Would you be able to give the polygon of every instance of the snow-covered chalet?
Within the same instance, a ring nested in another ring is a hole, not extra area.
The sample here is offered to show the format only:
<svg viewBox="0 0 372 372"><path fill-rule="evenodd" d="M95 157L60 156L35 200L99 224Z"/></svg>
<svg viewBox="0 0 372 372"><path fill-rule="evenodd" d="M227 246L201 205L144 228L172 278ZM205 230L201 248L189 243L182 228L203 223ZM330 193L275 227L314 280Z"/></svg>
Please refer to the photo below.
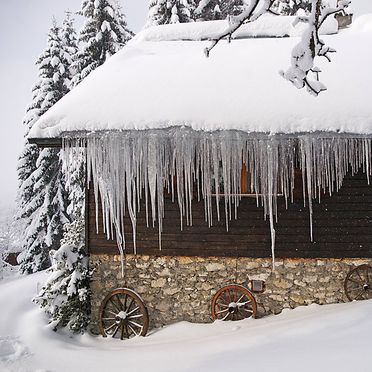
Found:
<svg viewBox="0 0 372 372"><path fill-rule="evenodd" d="M298 42L301 25L293 26L290 17L265 17L240 29L231 43L221 41L206 58L204 51L209 39L223 30L225 21L159 26L142 31L119 52L91 74L40 118L29 134L29 140L42 146L63 146L67 152L82 144L86 147L87 158L86 243L91 266L95 268L93 280L92 321L97 323L102 299L114 288L129 287L140 294L148 309L152 326L183 320L206 322L210 320L210 301L217 290L226 284L235 283L249 287L252 280L264 291L257 295L258 314L277 313L284 309L312 303L322 304L346 301L342 283L351 267L363 263L372 263L372 72L372 13L355 19L350 27L339 31L334 18L323 25L322 38L336 50L331 63L320 60L319 66L327 90L316 97L294 87L277 72L289 66L292 47Z"/></svg>

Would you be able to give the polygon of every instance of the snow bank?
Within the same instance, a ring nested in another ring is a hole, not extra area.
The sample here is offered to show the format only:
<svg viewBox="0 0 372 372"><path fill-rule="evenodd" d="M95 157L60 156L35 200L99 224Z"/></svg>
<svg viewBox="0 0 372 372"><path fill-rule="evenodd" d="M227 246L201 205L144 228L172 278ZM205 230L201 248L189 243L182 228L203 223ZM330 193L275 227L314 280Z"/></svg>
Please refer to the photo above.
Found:
<svg viewBox="0 0 372 372"><path fill-rule="evenodd" d="M352 27L336 35L324 36L326 44L336 49L332 63L319 59L318 66L323 70L322 79L328 90L315 99L304 90L299 91L281 77L277 71L289 67L292 47L298 43L298 38L263 38L234 40L230 44L222 42L214 48L209 59L204 56L204 48L209 45L209 41L142 41L140 35L104 64L89 75L86 79L51 108L32 128L28 138L49 137L58 137L69 131L94 131L162 128L174 126L187 126L195 130L213 131L223 129L235 129L249 132L282 133L314 132L318 131L372 134L372 75L370 69L372 59L372 31L358 32Z"/></svg>
<svg viewBox="0 0 372 372"><path fill-rule="evenodd" d="M73 337L55 333L45 325L46 320L41 311L30 300L46 277L44 273L39 273L9 281L0 281L0 370L29 372L42 371L65 372L78 372L85 370L95 372L123 370L142 372L193 372L197 371L212 372L239 370L246 371L248 365L250 370L266 372L312 372L316 370L331 372L370 372L372 364L372 355L370 351L370 337L372 330L372 300L345 304L302 307L292 311L288 310L277 316L270 316L260 319L249 319L237 322L218 322L211 324L193 324L182 322L154 331L147 337L123 341L93 337L88 335Z"/></svg>
<svg viewBox="0 0 372 372"><path fill-rule="evenodd" d="M368 13L370 14L366 14L359 17L354 21L353 30L355 32L372 32L372 13Z"/></svg>
<svg viewBox="0 0 372 372"><path fill-rule="evenodd" d="M217 21L212 21L188 23L171 24L153 27L146 29L135 37L135 41L178 41L185 40L194 41L207 40L216 37L224 32L229 26L228 20L219 20ZM276 16L268 14L260 17L257 21L243 25L233 36L233 39L259 37L289 37L300 36L306 27L305 23L299 23L295 26L292 26L297 16ZM329 17L320 29L320 34L335 34L338 30L338 24L334 17Z"/></svg>

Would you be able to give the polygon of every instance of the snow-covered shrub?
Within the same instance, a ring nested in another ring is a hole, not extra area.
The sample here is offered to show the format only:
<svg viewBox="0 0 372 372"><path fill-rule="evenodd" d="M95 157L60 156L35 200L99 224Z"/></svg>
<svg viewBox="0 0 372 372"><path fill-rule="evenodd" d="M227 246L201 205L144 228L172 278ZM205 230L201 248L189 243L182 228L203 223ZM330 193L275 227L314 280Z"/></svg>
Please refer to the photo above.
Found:
<svg viewBox="0 0 372 372"><path fill-rule="evenodd" d="M65 235L61 242L61 246L58 250L50 252L52 266L48 270L50 274L40 293L32 300L41 306L51 318L50 322L54 330L65 327L74 332L82 332L87 328L90 318L90 288L89 286L91 274L88 267L88 258L84 249L84 221L75 221L70 224L65 225Z"/></svg>

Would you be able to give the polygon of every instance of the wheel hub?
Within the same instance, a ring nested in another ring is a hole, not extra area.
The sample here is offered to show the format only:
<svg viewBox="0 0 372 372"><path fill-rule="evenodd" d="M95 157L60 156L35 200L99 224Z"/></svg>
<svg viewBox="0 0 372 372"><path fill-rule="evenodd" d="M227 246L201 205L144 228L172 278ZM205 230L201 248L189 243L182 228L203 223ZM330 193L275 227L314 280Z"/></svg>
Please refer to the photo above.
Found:
<svg viewBox="0 0 372 372"><path fill-rule="evenodd" d="M366 291L370 289L368 284L364 284L363 289Z"/></svg>
<svg viewBox="0 0 372 372"><path fill-rule="evenodd" d="M238 308L238 304L235 302L231 302L228 306L228 310L230 313L234 313L236 312Z"/></svg>
<svg viewBox="0 0 372 372"><path fill-rule="evenodd" d="M127 313L124 311L120 311L116 316L117 322L124 321L127 319Z"/></svg>

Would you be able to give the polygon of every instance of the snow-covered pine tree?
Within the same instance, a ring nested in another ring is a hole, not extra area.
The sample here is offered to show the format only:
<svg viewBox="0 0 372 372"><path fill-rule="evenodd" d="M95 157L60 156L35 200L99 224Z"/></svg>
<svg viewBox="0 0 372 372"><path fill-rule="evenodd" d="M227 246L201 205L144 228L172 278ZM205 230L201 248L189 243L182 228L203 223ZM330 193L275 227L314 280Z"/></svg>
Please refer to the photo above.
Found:
<svg viewBox="0 0 372 372"><path fill-rule="evenodd" d="M34 195L33 190L34 183L32 175L36 169L36 164L40 151L37 146L33 144L29 144L27 140L25 141L23 149L18 159L17 170L19 184L17 194L17 209L16 218L23 223L25 227L29 225L31 220L31 215L27 211L29 205ZM40 91L40 83L37 81L32 90L32 101L26 110L26 114L23 120L23 124L25 128L25 137L28 135L29 131L36 120L40 117L40 113L42 102L42 95ZM25 250L25 245L21 249Z"/></svg>
<svg viewBox="0 0 372 372"><path fill-rule="evenodd" d="M179 23L193 22L193 13L195 9L195 0L151 0L149 4L149 8L148 17L145 28L164 24Z"/></svg>
<svg viewBox="0 0 372 372"><path fill-rule="evenodd" d="M78 51L76 31L74 27L74 20L70 11L65 12L66 15L63 21L61 31L61 36L62 48L64 52L64 58L63 62L66 70L66 79L65 84L68 89L71 89L71 81L76 72L73 66L73 62L75 59Z"/></svg>
<svg viewBox="0 0 372 372"><path fill-rule="evenodd" d="M71 220L81 219L84 215L84 200L85 194L84 189L85 183L84 150L80 149L76 149L75 157L72 159L63 159L63 170L66 182L65 187L67 192L68 192L69 204L67 208L67 213ZM76 73L76 67L74 63L77 57L78 49L76 32L74 26L74 20L70 11L65 11L66 15L62 24L61 35L62 46L64 53L64 64L68 75L65 84L70 90L72 87L72 80ZM66 169L68 166L68 172Z"/></svg>
<svg viewBox="0 0 372 372"><path fill-rule="evenodd" d="M32 273L50 266L49 251L58 247L62 236L63 225L69 221L66 213L67 201L67 195L64 189L64 180L60 165L61 164L59 149L43 149L40 153L34 148L27 145L20 158L18 168L19 178L21 183L19 199L20 215L27 223L23 240L23 249L20 270L24 273ZM69 75L64 63L65 56L60 35L60 29L53 18L52 26L48 34L47 47L35 63L39 69L39 80L34 89L33 103L28 111L31 119L27 119L28 130L38 117L44 113L68 91L66 84L69 79Z"/></svg>
<svg viewBox="0 0 372 372"><path fill-rule="evenodd" d="M231 0L227 1L221 1L220 7L221 11L221 15L223 19L224 19L230 15L236 16L242 12L244 5L244 0Z"/></svg>
<svg viewBox="0 0 372 372"><path fill-rule="evenodd" d="M120 35L118 42L120 45L119 49L120 49L135 35L128 27L126 20L126 18L121 5L117 0L115 3L116 5L115 12L118 22L120 30L119 37Z"/></svg>
<svg viewBox="0 0 372 372"><path fill-rule="evenodd" d="M311 11L311 0L275 0L272 7L273 10L281 15L296 15L298 11L302 11L301 10L307 14Z"/></svg>
<svg viewBox="0 0 372 372"><path fill-rule="evenodd" d="M83 80L93 70L104 63L107 58L114 54L124 46L134 35L129 29L126 22L125 16L118 1L114 0L83 0L79 14L85 17L85 22L79 33L78 42L80 48L73 58L71 87L75 86ZM77 148L73 158L65 160L63 169L68 176L66 186L69 193L70 202L67 211L73 220L82 218L84 214L85 158L84 150Z"/></svg>
<svg viewBox="0 0 372 372"><path fill-rule="evenodd" d="M51 324L54 330L64 327L68 327L72 332L83 332L89 324L90 316L90 292L89 285L91 274L88 268L88 260L85 252L83 243L84 239L84 220L79 220L67 225L63 240L61 242L61 246L58 250L50 252L52 263L50 270L49 268L50 275L39 294L32 300L41 306L51 318Z"/></svg>
<svg viewBox="0 0 372 372"><path fill-rule="evenodd" d="M194 14L195 20L200 21L206 21L223 19L223 17L221 11L221 1L219 0L199 0L196 8Z"/></svg>
<svg viewBox="0 0 372 372"><path fill-rule="evenodd" d="M206 21L213 20L226 19L230 15L236 16L242 12L244 4L244 0L197 0L197 6L195 12L195 20L202 20Z"/></svg>
<svg viewBox="0 0 372 372"><path fill-rule="evenodd" d="M101 65L111 56L121 49L132 36L133 34L126 26L125 18L117 2L113 0L83 0L79 14L86 18L83 26L79 33L78 41L80 49L75 58L74 65L76 72L72 82L74 87L96 68Z"/></svg>

